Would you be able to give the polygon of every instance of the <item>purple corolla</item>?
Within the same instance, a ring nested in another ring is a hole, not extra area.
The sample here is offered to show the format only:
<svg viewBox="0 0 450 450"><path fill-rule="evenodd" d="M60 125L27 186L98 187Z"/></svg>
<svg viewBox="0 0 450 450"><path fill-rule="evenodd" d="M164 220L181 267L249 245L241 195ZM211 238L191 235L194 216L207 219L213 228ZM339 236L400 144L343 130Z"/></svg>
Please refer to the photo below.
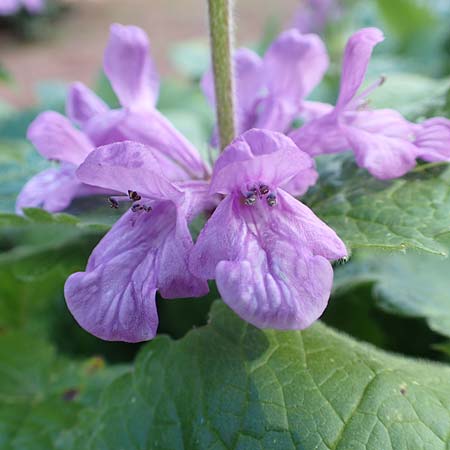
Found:
<svg viewBox="0 0 450 450"><path fill-rule="evenodd" d="M383 40L383 33L375 28L366 28L358 31L348 41L344 55L339 96L335 107L323 104L321 108L323 115L312 120L289 135L301 149L313 156L325 153L341 152L351 149L354 153L357 164L366 169L374 176L381 179L388 179L402 176L415 167L417 157L427 161L448 161L450 157L450 120L441 117L429 119L419 124L410 123L399 113L392 109L371 110L366 107L366 96L381 83L381 79L360 94L358 91L364 79L366 71L374 46Z"/></svg>
<svg viewBox="0 0 450 450"><path fill-rule="evenodd" d="M293 178L307 174L313 164L311 157L300 151L290 138L275 132L253 129L233 141L216 161L211 181L183 181L174 183L164 176L162 154L145 145L127 141L104 146L92 151L77 170L77 177L84 183L124 194L112 198L113 202L129 201L132 205L93 251L85 271L72 275L66 283L65 294L69 309L82 327L102 339L134 342L153 338L157 332L158 318L155 303L156 290L165 298L194 297L208 292L207 279L215 279L222 297L241 317L258 326L282 329L297 329L306 327L319 317L326 306L330 293L333 275L330 261L347 256L346 247L332 230L285 190ZM194 246L187 224L200 212L214 211Z"/></svg>
<svg viewBox="0 0 450 450"><path fill-rule="evenodd" d="M146 34L139 27L116 25L111 26L110 38L105 52L104 69L122 105L121 109L111 110L100 98L81 83L75 83L69 90L67 102L67 115L80 129L74 127L70 121L59 113L49 111L40 114L30 126L28 132L28 138L46 159L59 161L61 165L46 170L38 174L25 185L17 200L17 212L26 207L42 207L51 212L57 212L66 209L74 198L105 192L81 182L75 175L75 171L94 147L122 141L131 140L147 144L161 153L161 165L167 178L176 181L206 178L209 172L208 164L203 162L197 150L164 116L155 109L155 103L158 95L159 83L149 51L149 43Z"/></svg>
<svg viewBox="0 0 450 450"><path fill-rule="evenodd" d="M329 261L345 257L347 253L345 246L332 229L315 216L311 210L289 194L284 188L293 178L310 169L312 161L305 153L301 152L289 138L279 133L253 129L246 132L231 143L216 161L209 192L220 194L224 197L200 234L190 258L190 269L196 276L215 280L223 300L243 318L258 327L284 329L301 329L307 327L320 316L326 307L332 285L333 271Z"/></svg>
<svg viewBox="0 0 450 450"><path fill-rule="evenodd" d="M290 130L293 120L304 112L311 114L309 110L313 109L305 99L319 83L328 67L329 61L325 46L320 37L314 34L302 34L296 29L290 29L280 34L267 50L262 59L254 51L244 48L237 50L235 54L236 100L238 134L252 128L261 128L282 132L286 132ZM215 103L213 74L210 69L202 79L202 90L211 104Z"/></svg>
<svg viewBox="0 0 450 450"><path fill-rule="evenodd" d="M131 206L99 243L90 256L86 271L73 274L65 284L65 296L69 309L79 324L89 332L102 339L135 342L151 339L155 336L158 322L155 300L156 290L165 298L196 297L208 292L207 282L192 275L188 268L188 257L193 245L187 223L212 201L207 196L207 183L199 181L173 183L163 175L165 160L159 152L142 144L126 141L100 147L93 151L77 170L77 176L82 182L124 194L110 199L117 204L122 201L130 202Z"/></svg>

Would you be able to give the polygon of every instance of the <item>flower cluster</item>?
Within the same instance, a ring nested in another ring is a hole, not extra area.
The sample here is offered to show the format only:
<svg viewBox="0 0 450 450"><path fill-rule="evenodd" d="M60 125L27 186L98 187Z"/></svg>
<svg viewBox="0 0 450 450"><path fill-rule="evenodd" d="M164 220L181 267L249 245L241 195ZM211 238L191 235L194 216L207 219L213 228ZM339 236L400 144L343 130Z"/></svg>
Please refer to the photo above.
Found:
<svg viewBox="0 0 450 450"><path fill-rule="evenodd" d="M237 117L239 134L218 157L212 168L202 160L198 152L157 109L158 79L149 51L149 42L144 32L137 27L113 25L104 58L104 69L121 103L121 109L112 110L89 89L78 83L71 87L67 103L68 119L54 112L42 113L30 127L28 136L43 156L61 164L37 175L24 188L18 199L18 211L27 206L42 206L51 211L64 210L75 197L97 193L107 194L113 207L128 202L130 207L94 249L84 272L75 273L66 281L65 294L70 311L81 326L102 339L135 342L153 338L157 332L158 320L155 298L157 290L163 298L199 297L208 293L208 280L214 280L224 301L245 320L261 328L300 329L307 327L321 315L327 304L333 280L331 261L347 257L347 249L336 233L295 197L304 193L317 179L313 155L353 149L357 163L379 178L400 176L413 167L417 158L433 161L450 160L450 128L448 119L434 118L419 124L410 123L394 110L369 110L364 100L372 88L358 95L374 45L382 40L382 32L373 28L360 30L350 38L345 51L340 92L336 106L307 101L306 97L320 81L328 66L327 52L319 36L292 29L281 34L269 48L263 58L246 49L236 51ZM189 230L189 224L199 215L209 218L194 244ZM202 79L202 87L210 102L214 104L214 80L210 70ZM293 130L292 121L301 116L307 124Z"/></svg>

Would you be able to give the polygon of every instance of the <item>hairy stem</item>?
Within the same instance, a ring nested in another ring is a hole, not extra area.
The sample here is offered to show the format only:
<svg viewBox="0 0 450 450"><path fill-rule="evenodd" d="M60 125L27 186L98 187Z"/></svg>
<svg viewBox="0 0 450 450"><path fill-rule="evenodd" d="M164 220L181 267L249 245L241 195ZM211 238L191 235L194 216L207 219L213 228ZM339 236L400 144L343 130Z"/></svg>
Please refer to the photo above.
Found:
<svg viewBox="0 0 450 450"><path fill-rule="evenodd" d="M211 42L211 49L215 88L216 108L217 119L221 151L232 141L235 136L234 93L233 61L232 56L233 31L232 22L232 0L208 0L209 10L209 19Z"/></svg>

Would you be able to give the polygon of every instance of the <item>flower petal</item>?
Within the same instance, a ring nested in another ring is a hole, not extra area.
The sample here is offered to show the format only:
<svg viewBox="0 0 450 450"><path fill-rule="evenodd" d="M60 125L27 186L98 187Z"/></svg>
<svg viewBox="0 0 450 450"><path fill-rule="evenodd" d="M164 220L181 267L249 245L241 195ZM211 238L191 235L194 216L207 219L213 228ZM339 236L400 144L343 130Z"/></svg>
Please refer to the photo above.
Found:
<svg viewBox="0 0 450 450"><path fill-rule="evenodd" d="M85 190L89 187L82 185L75 175L75 167L67 167L63 168L49 168L39 173L30 179L22 189L17 198L16 207L16 211L20 214L23 208L30 207L41 207L50 212L60 212L67 208L75 197L90 194Z"/></svg>
<svg viewBox="0 0 450 450"><path fill-rule="evenodd" d="M353 34L348 41L345 50L343 61L340 87L340 91L336 107L343 108L352 100L362 83L365 76L368 64L374 47L380 42L385 40L381 30L373 27L368 28L364 28Z"/></svg>
<svg viewBox="0 0 450 450"><path fill-rule="evenodd" d="M71 276L66 283L65 294L68 306L78 323L89 332L103 339L136 342L152 339L156 333L158 321L155 303L155 293L159 287L163 296L172 297L204 295L207 291L206 283L193 277L189 272L187 266L187 253L193 245L186 224L181 226L174 203L168 202L159 202L151 212L133 213L129 211L118 221L97 246L92 253L85 272L79 272Z"/></svg>
<svg viewBox="0 0 450 450"><path fill-rule="evenodd" d="M190 268L196 275L215 279L223 300L243 318L256 326L264 328L269 327L281 329L300 329L308 326L321 315L327 303L331 288L333 273L327 258L335 259L347 255L345 247L338 237L306 207L278 189L279 204L272 209L262 202L250 207L243 206L237 196L229 195L220 204L200 234L190 258Z"/></svg>
<svg viewBox="0 0 450 450"><path fill-rule="evenodd" d="M346 136L354 152L356 161L359 166L365 168L374 176L380 179L388 179L400 177L416 166L417 148L412 142L402 138L386 136L380 133L373 133L350 126L343 128Z"/></svg>
<svg viewBox="0 0 450 450"><path fill-rule="evenodd" d="M80 166L76 172L78 179L87 184L125 193L129 190L136 191L142 196L152 199L170 199L174 201L183 197L182 191L175 187L164 175L166 167L166 161L152 148L135 142L125 141L99 147L94 150Z"/></svg>
<svg viewBox="0 0 450 450"><path fill-rule="evenodd" d="M69 120L60 114L52 111L47 111L40 114L31 124L28 129L27 137L44 157L48 159L62 161L77 165L81 163L92 150L93 146L86 136L80 131L73 127Z"/></svg>
<svg viewBox="0 0 450 450"><path fill-rule="evenodd" d="M110 29L110 35L104 58L104 70L114 90L123 106L135 109L146 109L154 107L157 100L159 88L159 79L152 60L149 54L149 42L146 33L141 29L135 26L125 26L118 24L113 24Z"/></svg>
<svg viewBox="0 0 450 450"><path fill-rule="evenodd" d="M239 128L239 133L253 127L256 116L255 107L259 95L264 86L264 80L262 76L262 59L253 51L246 48L240 48L235 51L234 56L236 87L236 105ZM201 88L211 107L215 108L215 102L214 81L212 68L209 68L202 77L201 84Z"/></svg>
<svg viewBox="0 0 450 450"><path fill-rule="evenodd" d="M267 85L271 95L278 98L282 98L300 108L300 103L313 89L321 80L328 67L329 61L325 46L319 36L312 34L303 35L296 29L291 29L281 33L268 49L263 59L263 73L266 77Z"/></svg>
<svg viewBox="0 0 450 450"><path fill-rule="evenodd" d="M437 117L426 120L417 126L417 134L414 143L418 149L418 156L427 162L450 161L450 120L442 117Z"/></svg>
<svg viewBox="0 0 450 450"><path fill-rule="evenodd" d="M349 148L347 140L341 129L337 120L337 117L333 112L312 120L301 127L291 132L289 136L302 151L312 156L328 153L333 153L345 151Z"/></svg>
<svg viewBox="0 0 450 450"><path fill-rule="evenodd" d="M293 141L283 134L266 130L253 129L246 132L232 142L219 157L215 164L213 176L211 182L211 191L225 194L240 188L247 183L252 183L260 181L274 188L287 182L300 172L313 167L314 162L308 155L300 151Z"/></svg>
<svg viewBox="0 0 450 450"><path fill-rule="evenodd" d="M66 104L66 112L71 121L83 127L89 120L98 115L107 112L109 109L105 102L101 99L92 91L82 83L78 82L71 85L68 92Z"/></svg>
<svg viewBox="0 0 450 450"><path fill-rule="evenodd" d="M155 109L146 111L113 110L95 117L87 123L85 131L97 146L128 140L135 141L150 146L169 162L173 165L170 172L165 176L176 181L193 178L203 179L210 171L208 166L202 159L198 151L161 113Z"/></svg>

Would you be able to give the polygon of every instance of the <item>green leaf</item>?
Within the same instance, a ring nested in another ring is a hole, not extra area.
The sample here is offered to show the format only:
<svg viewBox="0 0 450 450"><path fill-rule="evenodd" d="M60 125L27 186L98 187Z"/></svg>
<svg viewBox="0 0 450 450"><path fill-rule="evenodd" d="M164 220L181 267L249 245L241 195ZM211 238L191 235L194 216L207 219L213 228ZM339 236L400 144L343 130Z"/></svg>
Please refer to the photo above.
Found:
<svg viewBox="0 0 450 450"><path fill-rule="evenodd" d="M336 290L348 289L357 284L365 283L369 281L374 284L373 291L377 306L389 313L402 316L424 318L432 330L450 338L450 259L433 255L409 253L405 254L388 254L378 252L369 254L365 253L359 254L347 265L336 272Z"/></svg>
<svg viewBox="0 0 450 450"><path fill-rule="evenodd" d="M413 38L417 33L426 29L431 29L436 24L437 20L432 11L425 3L419 0L397 0L393 2L389 0L377 0L376 2L382 17L390 28L400 39L405 40L409 38Z"/></svg>
<svg viewBox="0 0 450 450"><path fill-rule="evenodd" d="M430 112L440 109L445 105L446 95L450 88L450 79L433 79L422 75L407 73L391 73L386 76L386 82L370 95L370 106L374 108L392 108L397 110L407 118L411 120L414 120L428 116Z"/></svg>
<svg viewBox="0 0 450 450"><path fill-rule="evenodd" d="M62 444L66 439L67 432L77 424L79 411L89 405L94 406L97 402L101 388L126 371L126 366L117 366L113 369L105 367L103 360L99 358L92 358L83 362L74 363L57 356L52 346L42 340L25 336L19 333L10 333L0 336L0 449L22 450L20 449L43 450L65 448Z"/></svg>
<svg viewBox="0 0 450 450"><path fill-rule="evenodd" d="M16 197L25 183L36 173L49 167L49 163L42 158L26 141L0 141L0 211L10 212L14 212ZM1 129L2 125L0 122L0 135L4 136ZM10 133L12 128L9 128Z"/></svg>
<svg viewBox="0 0 450 450"><path fill-rule="evenodd" d="M450 367L393 356L339 334L319 323L303 332L281 332L260 330L240 320L221 302L213 307L211 324L193 331L177 342L161 336L145 346L138 357L134 371L118 379L106 390L98 407L87 412L77 428L73 449L182 449L304 449L375 450L428 448L435 450L446 449L450 432Z"/></svg>
<svg viewBox="0 0 450 450"><path fill-rule="evenodd" d="M422 166L403 178L390 181L381 181L374 178L365 171L356 167L351 156L341 155L323 156L319 161L320 180L303 200L312 207L316 214L331 226L346 243L350 249L363 248L378 248L392 250L404 250L409 248L442 255L447 255L447 249L438 239L450 232L450 172L446 164Z"/></svg>

